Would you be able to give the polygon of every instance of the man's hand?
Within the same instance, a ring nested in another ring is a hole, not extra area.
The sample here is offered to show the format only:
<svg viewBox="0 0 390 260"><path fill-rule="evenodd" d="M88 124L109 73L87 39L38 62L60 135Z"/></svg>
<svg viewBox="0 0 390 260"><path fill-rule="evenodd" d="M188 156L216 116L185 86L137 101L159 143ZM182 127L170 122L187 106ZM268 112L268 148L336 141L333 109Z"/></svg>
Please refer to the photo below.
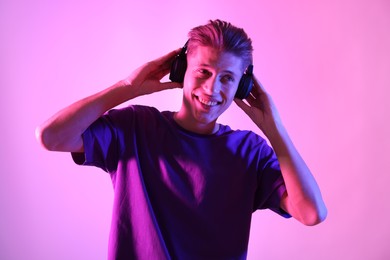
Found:
<svg viewBox="0 0 390 260"><path fill-rule="evenodd" d="M278 112L272 100L271 96L267 93L262 85L258 79L253 75L254 85L252 90L250 94L246 99L247 103L241 100L236 98L234 101L252 120L262 131L266 136L271 135L275 130L276 124L281 124L281 120Z"/></svg>
<svg viewBox="0 0 390 260"><path fill-rule="evenodd" d="M320 223L326 218L327 210L321 195L320 190L312 174L295 147L286 130L283 126L276 108L271 98L266 92L260 82L254 76L254 85L250 95L246 100L248 104L241 100L235 99L236 104L245 112L262 131L266 135L275 151L279 162L287 190L281 201L281 207L295 218L306 225L314 225Z"/></svg>
<svg viewBox="0 0 390 260"><path fill-rule="evenodd" d="M178 83L170 82L166 82L162 83L161 79L169 73L171 65L175 57L180 51L182 49L178 49L152 61L148 62L132 72L130 76L123 80L126 85L131 87L132 91L135 96L139 96L149 94L163 90L167 89L178 88L182 87L182 85Z"/></svg>

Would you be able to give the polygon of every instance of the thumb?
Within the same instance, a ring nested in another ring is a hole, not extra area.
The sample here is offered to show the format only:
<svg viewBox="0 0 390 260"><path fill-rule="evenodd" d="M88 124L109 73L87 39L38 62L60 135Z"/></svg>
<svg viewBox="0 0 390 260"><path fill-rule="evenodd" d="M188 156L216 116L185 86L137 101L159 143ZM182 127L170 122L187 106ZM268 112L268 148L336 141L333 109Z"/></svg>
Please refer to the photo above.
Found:
<svg viewBox="0 0 390 260"><path fill-rule="evenodd" d="M165 82L161 83L161 84L164 89L184 88L183 87L182 83L172 82Z"/></svg>

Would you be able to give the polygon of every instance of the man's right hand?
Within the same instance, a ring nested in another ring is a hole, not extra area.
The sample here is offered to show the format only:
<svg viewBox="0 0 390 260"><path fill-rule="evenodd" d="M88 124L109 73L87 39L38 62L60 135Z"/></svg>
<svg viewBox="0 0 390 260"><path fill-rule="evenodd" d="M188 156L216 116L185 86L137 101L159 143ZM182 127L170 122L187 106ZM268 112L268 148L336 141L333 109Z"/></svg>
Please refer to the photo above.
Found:
<svg viewBox="0 0 390 260"><path fill-rule="evenodd" d="M152 61L148 62L140 67L130 74L127 78L123 80L124 84L132 88L131 90L135 96L140 96L149 94L163 90L167 89L180 88L183 86L179 83L171 82L161 82L161 79L165 76L170 72L171 65L175 57L179 53L181 49L177 49L163 56Z"/></svg>

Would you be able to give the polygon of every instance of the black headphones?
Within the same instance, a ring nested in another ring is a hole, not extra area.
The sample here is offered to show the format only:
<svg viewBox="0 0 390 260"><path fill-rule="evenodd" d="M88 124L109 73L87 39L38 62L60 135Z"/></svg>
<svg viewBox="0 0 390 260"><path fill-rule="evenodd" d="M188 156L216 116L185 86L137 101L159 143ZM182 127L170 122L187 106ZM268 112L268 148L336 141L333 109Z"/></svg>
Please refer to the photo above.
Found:
<svg viewBox="0 0 390 260"><path fill-rule="evenodd" d="M184 77L187 67L187 60L186 55L188 40L182 49L180 53L176 56L171 66L170 74L169 78L172 82L176 82L181 83L184 81ZM253 83L253 65L249 65L246 71L241 78L238 87L235 97L240 99L244 99L248 96L252 89Z"/></svg>

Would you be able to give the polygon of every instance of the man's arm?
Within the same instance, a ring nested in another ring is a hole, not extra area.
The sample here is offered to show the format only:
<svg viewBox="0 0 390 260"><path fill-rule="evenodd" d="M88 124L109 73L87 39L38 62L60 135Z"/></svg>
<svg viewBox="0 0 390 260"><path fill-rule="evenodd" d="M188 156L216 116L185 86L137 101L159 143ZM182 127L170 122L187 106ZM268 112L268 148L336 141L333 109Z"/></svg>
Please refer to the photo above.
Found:
<svg viewBox="0 0 390 260"><path fill-rule="evenodd" d="M171 82L161 83L160 80L169 73L170 67L174 57L177 55L179 50L175 50L153 61L147 63L136 70L127 78L102 91L82 99L61 110L36 129L36 136L38 141L45 148L52 151L83 152L83 146L82 135L85 130L106 111L120 104L139 96L148 94L166 89L182 87L180 84Z"/></svg>
<svg viewBox="0 0 390 260"><path fill-rule="evenodd" d="M306 225L314 225L320 223L326 218L327 210L319 188L311 172L295 147L281 121L275 106L272 101L271 97L267 94L259 81L254 76L254 86L252 92L246 100L248 104L239 99L235 99L236 104L248 115L267 137L276 153L287 190L282 199L281 203L281 207L299 221Z"/></svg>

